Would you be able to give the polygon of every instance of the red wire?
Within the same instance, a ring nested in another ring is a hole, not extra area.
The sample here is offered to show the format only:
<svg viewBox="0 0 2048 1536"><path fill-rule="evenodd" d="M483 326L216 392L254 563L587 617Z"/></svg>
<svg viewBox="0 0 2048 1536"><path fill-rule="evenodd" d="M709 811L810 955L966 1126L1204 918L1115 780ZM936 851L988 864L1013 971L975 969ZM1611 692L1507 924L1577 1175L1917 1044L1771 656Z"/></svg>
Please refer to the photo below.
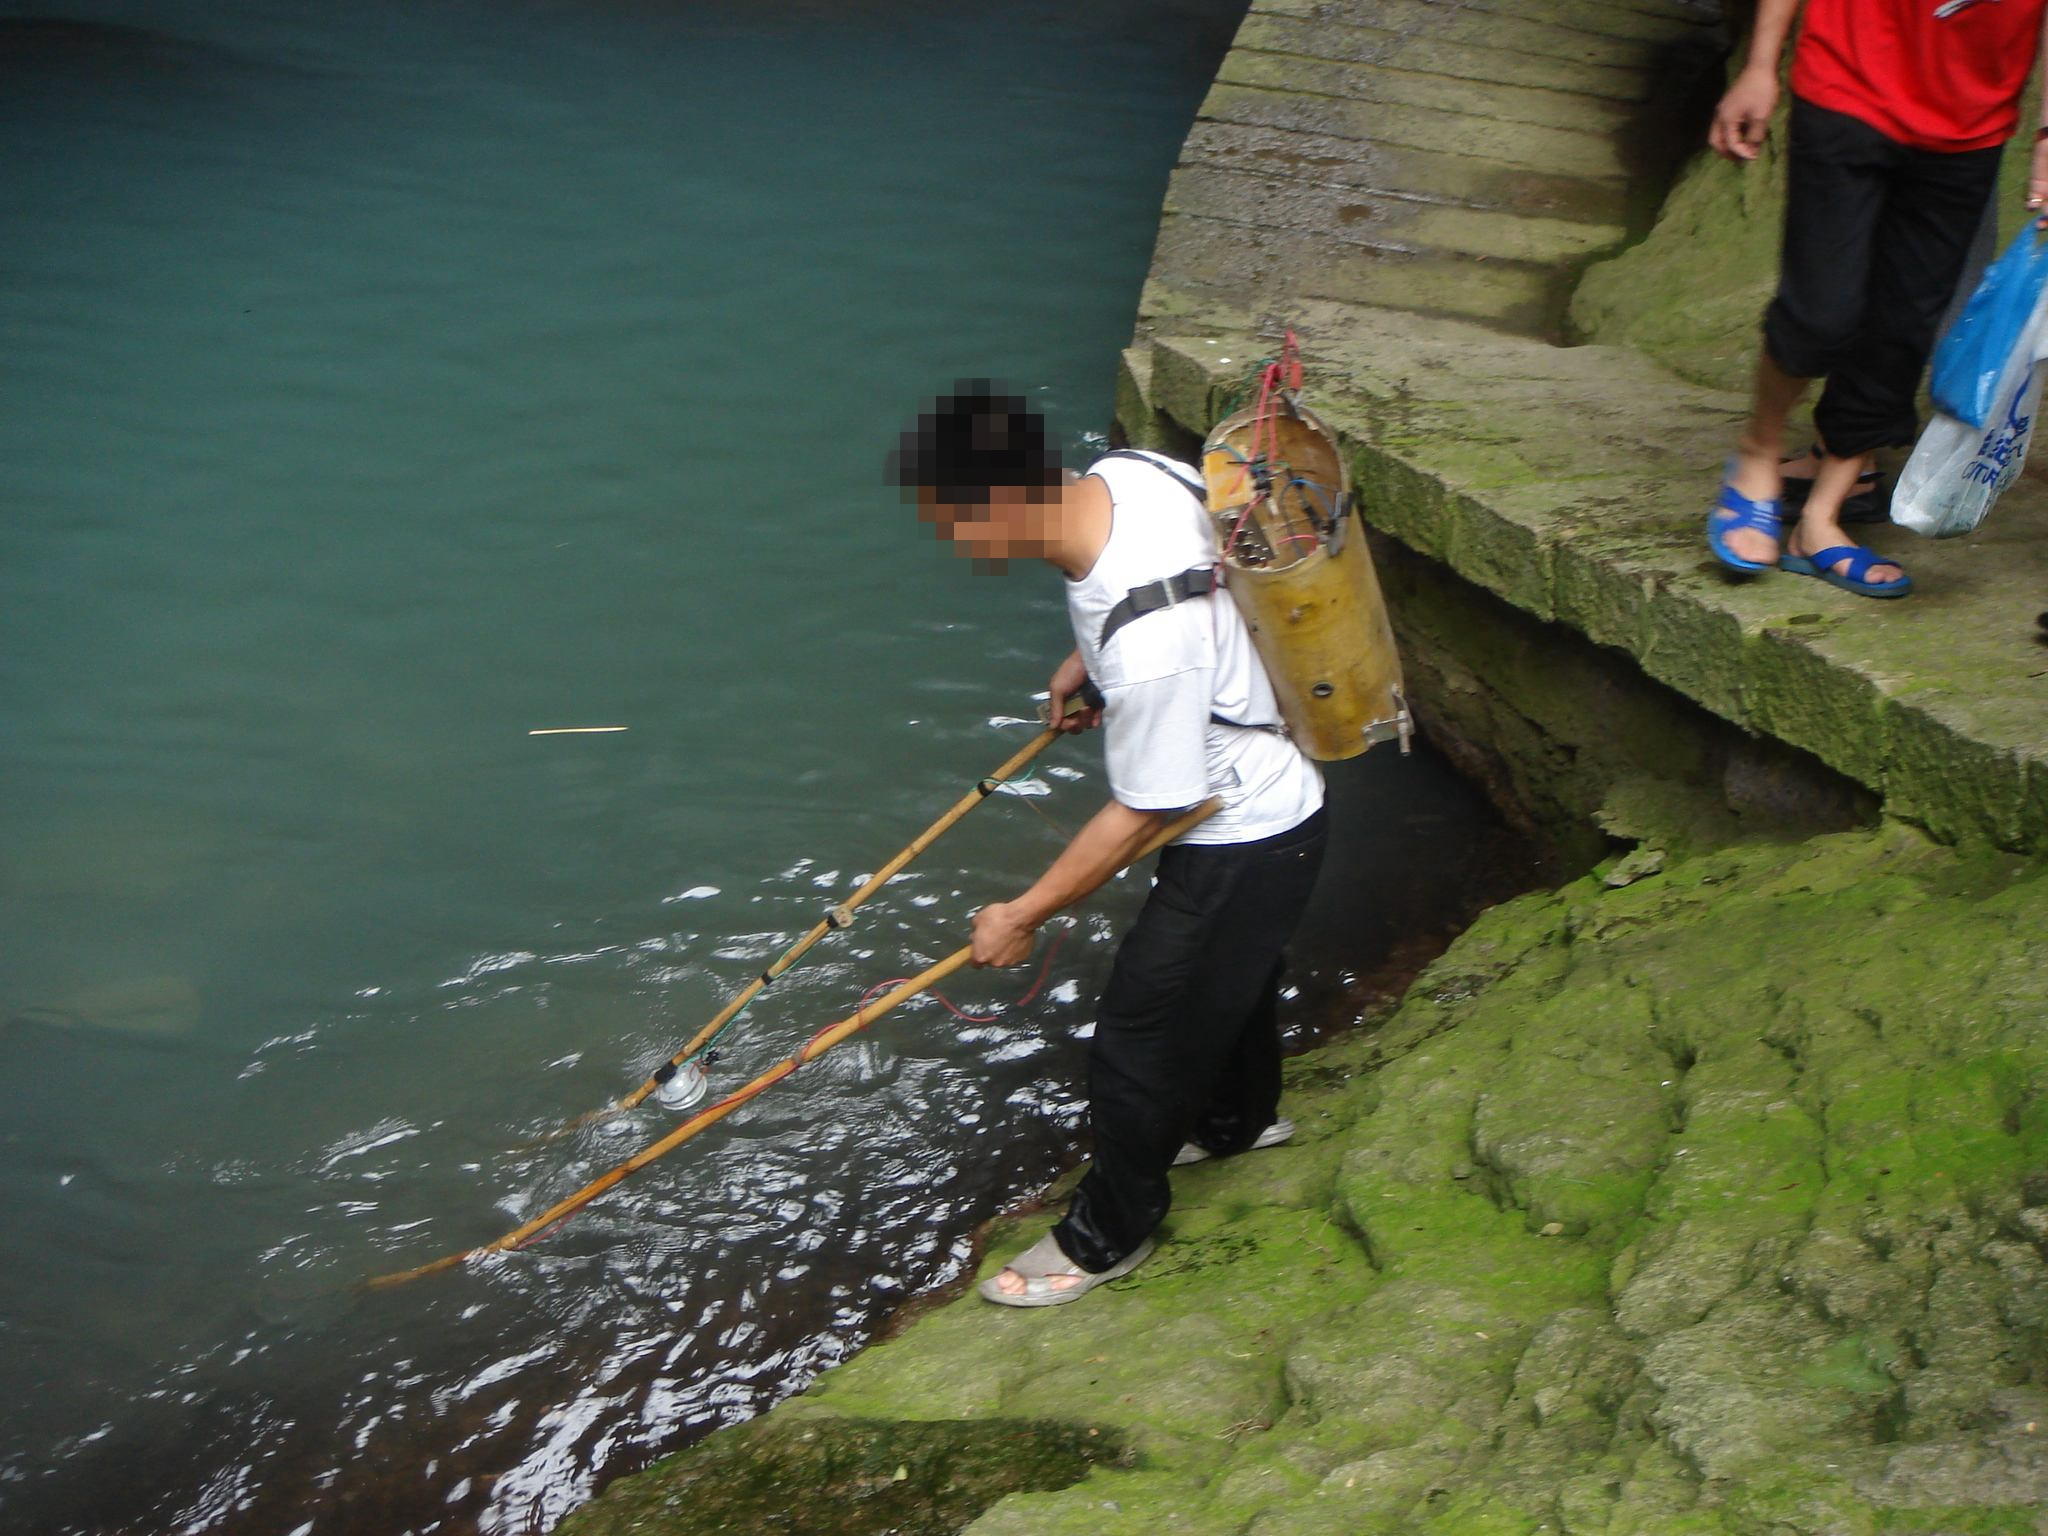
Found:
<svg viewBox="0 0 2048 1536"><path fill-rule="evenodd" d="M1304 378L1297 336L1290 327L1285 333L1281 356L1261 369L1258 398L1253 411L1252 453L1242 462L1232 492L1249 474L1253 464L1263 460L1269 467L1278 462L1279 435L1277 413L1270 408L1275 396L1285 390L1299 392ZM1246 505L1223 544L1226 550L1234 543L1264 496L1256 495ZM1293 535L1290 540L1317 544L1319 540L1303 535Z"/></svg>
<svg viewBox="0 0 2048 1536"><path fill-rule="evenodd" d="M1037 977L1030 989L1007 1009L991 1015L975 1015L964 1012L935 990L929 993L956 1017L966 1022L979 1023L996 1022L1006 1012L1029 1005L1039 993L1048 977L1051 966L1067 934L1063 932L1056 936L1048 951ZM912 978L905 977L878 983L863 995L856 1010L864 1009L875 996Z"/></svg>
<svg viewBox="0 0 2048 1536"><path fill-rule="evenodd" d="M1269 466L1278 460L1278 418L1270 407L1275 396L1284 389L1300 391L1303 375L1297 337L1290 327L1286 332L1280 358L1261 369L1258 399L1254 408L1252 452L1242 464L1232 490L1243 483L1253 464L1263 459ZM1234 542L1262 497L1256 496L1245 506L1226 543Z"/></svg>

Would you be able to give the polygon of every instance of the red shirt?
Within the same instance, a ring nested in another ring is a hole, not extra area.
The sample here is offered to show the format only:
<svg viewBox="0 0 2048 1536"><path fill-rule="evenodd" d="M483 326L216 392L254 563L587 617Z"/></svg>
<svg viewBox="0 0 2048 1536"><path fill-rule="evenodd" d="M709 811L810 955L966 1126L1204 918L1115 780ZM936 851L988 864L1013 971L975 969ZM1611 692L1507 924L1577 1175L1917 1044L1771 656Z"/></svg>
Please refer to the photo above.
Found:
<svg viewBox="0 0 2048 1536"><path fill-rule="evenodd" d="M1795 94L1815 105L1854 116L1896 140L1928 151L1957 152L2000 145L2012 136L2018 120L2018 103L2040 46L2046 0L1809 0L1794 57L1791 84Z"/></svg>

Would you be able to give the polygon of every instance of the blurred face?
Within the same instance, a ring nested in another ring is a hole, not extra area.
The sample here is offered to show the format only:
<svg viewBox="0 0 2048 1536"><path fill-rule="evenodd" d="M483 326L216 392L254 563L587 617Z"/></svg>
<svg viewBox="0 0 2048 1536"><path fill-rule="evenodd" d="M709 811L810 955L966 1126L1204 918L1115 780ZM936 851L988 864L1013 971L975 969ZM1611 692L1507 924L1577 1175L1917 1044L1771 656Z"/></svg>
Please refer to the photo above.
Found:
<svg viewBox="0 0 2048 1536"><path fill-rule="evenodd" d="M961 556L982 560L1049 557L1060 534L1058 487L994 487L986 504L945 503L929 488L919 493L919 516Z"/></svg>

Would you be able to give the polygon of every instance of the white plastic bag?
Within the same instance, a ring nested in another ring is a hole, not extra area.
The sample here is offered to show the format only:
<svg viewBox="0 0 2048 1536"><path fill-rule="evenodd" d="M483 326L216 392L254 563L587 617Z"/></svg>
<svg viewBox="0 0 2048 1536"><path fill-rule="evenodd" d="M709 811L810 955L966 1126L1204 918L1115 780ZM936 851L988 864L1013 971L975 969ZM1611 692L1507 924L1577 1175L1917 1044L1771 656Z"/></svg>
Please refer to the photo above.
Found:
<svg viewBox="0 0 2048 1536"><path fill-rule="evenodd" d="M1986 427L1980 429L1938 412L1922 434L1898 480L1891 503L1892 521L1926 537L1943 538L1968 534L1981 524L1995 499L2015 481L2022 471L2042 393L2044 355L2048 355L2048 292L2034 309L2020 344L2015 346L2001 375Z"/></svg>

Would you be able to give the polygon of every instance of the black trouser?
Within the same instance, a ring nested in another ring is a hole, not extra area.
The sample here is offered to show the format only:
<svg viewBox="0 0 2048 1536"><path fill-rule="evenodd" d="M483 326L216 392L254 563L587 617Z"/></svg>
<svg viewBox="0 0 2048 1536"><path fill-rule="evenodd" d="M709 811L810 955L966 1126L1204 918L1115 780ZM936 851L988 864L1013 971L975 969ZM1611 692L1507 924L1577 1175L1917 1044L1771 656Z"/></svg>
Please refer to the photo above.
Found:
<svg viewBox="0 0 2048 1536"><path fill-rule="evenodd" d="M1842 458L1913 442L1919 425L1915 406L1919 380L1997 179L2000 148L1943 153L1903 145L1856 118L1794 99L1780 287L1763 321L1766 351L1792 377L1828 379L1814 412L1815 429L1830 454Z"/></svg>
<svg viewBox="0 0 2048 1536"><path fill-rule="evenodd" d="M1109 1268L1149 1236L1170 1207L1169 1168L1181 1145L1191 1137L1219 1156L1245 1150L1276 1116L1280 1090L1280 1053L1276 1011L1282 952L1300 917L1319 869L1326 839L1326 814L1320 810L1291 831L1247 844L1171 846L1162 853L1151 893L1120 947L1100 1002L1088 1069L1094 1158L1054 1236L1069 1259L1092 1273Z"/></svg>

